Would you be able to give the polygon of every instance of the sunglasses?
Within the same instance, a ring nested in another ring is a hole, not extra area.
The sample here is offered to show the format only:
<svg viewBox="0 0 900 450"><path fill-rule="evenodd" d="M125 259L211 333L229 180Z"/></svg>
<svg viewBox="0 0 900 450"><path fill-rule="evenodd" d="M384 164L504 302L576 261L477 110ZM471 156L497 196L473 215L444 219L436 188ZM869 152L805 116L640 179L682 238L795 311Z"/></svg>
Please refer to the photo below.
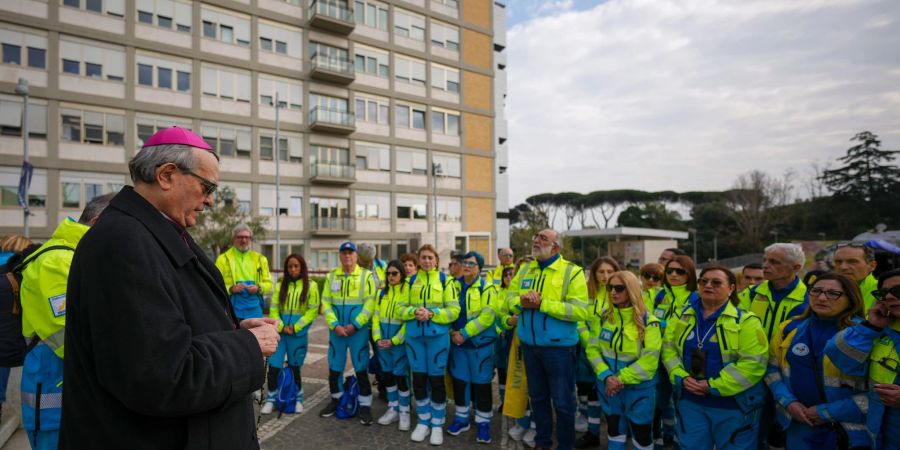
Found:
<svg viewBox="0 0 900 450"><path fill-rule="evenodd" d="M657 274L653 274L643 273L641 274L642 278L647 279L653 281L657 281L655 282L661 281L662 277Z"/></svg>
<svg viewBox="0 0 900 450"><path fill-rule="evenodd" d="M388 271L387 270L386 275L390 277L395 276L399 276L400 274L400 272L396 271Z"/></svg>
<svg viewBox="0 0 900 450"><path fill-rule="evenodd" d="M188 170L183 170L182 173L190 175L196 178L201 184L203 188L205 196L210 196L214 194L218 189L218 185L210 180L197 174L192 171Z"/></svg>
<svg viewBox="0 0 900 450"><path fill-rule="evenodd" d="M477 262L465 261L461 263L463 266L469 268L475 267L479 264Z"/></svg>
<svg viewBox="0 0 900 450"><path fill-rule="evenodd" d="M810 298L818 298L824 294L827 300L834 301L846 294L842 291L836 290L827 290L820 288L813 288L808 291Z"/></svg>
<svg viewBox="0 0 900 450"><path fill-rule="evenodd" d="M607 290L611 292L621 293L625 291L627 286L623 285L607 285Z"/></svg>
<svg viewBox="0 0 900 450"><path fill-rule="evenodd" d="M503 257L513 257L513 254L511 253L503 253L505 254L501 254L498 256Z"/></svg>
<svg viewBox="0 0 900 450"><path fill-rule="evenodd" d="M684 276L688 273L685 269L681 268L667 268L666 270L666 274L669 275L675 274L680 276Z"/></svg>
<svg viewBox="0 0 900 450"><path fill-rule="evenodd" d="M713 279L701 278L698 281L698 285L703 286L709 285L715 288L718 288L724 285L725 283L723 280L714 278Z"/></svg>
<svg viewBox="0 0 900 450"><path fill-rule="evenodd" d="M886 299L890 295L896 299L900 299L900 285L889 288L883 288L879 290L872 292L873 296L878 300L882 300Z"/></svg>

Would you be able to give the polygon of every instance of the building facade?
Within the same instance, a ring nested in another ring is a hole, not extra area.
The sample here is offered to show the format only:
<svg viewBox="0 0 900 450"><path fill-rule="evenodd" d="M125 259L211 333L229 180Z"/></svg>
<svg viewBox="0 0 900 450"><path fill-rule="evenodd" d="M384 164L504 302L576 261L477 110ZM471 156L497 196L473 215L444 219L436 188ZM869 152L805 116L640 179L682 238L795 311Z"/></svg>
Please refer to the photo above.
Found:
<svg viewBox="0 0 900 450"><path fill-rule="evenodd" d="M229 187L238 206L253 214L269 217L267 235L254 244L265 254L274 257L275 215L280 215L280 257L296 252L304 255L315 269L336 266L338 244L346 239L376 243L381 258L393 258L424 243L435 243L444 258L453 249L480 251L493 262L499 228L498 197L505 194L505 126L501 111L505 90L505 64L498 65L505 43L505 30L495 31L505 20L503 3L481 0L215 0L193 2L177 0L7 0L0 3L0 190L0 233L21 232L23 219L16 195L23 150L23 98L14 92L19 77L28 80L30 91L27 120L30 161L36 167L29 193L31 237L45 240L65 216L77 216L90 198L128 185L127 162L154 131L175 125L193 129L215 148L221 157L220 188ZM280 197L276 203L276 162L280 176ZM276 98L279 136L276 142Z"/></svg>

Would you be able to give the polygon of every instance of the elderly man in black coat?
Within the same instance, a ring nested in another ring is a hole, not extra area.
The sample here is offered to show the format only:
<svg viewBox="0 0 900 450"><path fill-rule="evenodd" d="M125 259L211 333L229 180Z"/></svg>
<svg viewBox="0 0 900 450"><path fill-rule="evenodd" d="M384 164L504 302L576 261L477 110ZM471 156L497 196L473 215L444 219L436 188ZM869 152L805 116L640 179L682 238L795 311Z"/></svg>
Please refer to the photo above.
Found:
<svg viewBox="0 0 900 450"><path fill-rule="evenodd" d="M200 137L187 130L171 128L154 134L128 165L135 187L125 186L76 248L69 279L62 426L59 447L77 449L127 448L132 449L259 449L251 396L264 383L264 356L273 354L279 337L272 319L250 319L237 323L220 272L185 230L196 223L196 214L211 205L218 178L218 157Z"/></svg>

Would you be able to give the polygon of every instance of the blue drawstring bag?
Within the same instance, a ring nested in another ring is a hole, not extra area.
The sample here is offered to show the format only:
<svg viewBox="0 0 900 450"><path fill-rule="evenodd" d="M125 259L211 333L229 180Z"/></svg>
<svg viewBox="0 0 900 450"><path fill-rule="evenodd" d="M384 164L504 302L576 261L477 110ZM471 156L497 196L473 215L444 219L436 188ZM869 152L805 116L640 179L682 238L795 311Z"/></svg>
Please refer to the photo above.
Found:
<svg viewBox="0 0 900 450"><path fill-rule="evenodd" d="M356 376L349 376L345 378L344 386L344 390L340 400L336 415L337 419L347 419L355 417L357 415L359 408L359 388Z"/></svg>
<svg viewBox="0 0 900 450"><path fill-rule="evenodd" d="M296 412L296 403L298 399L298 394L299 390L294 380L291 368L286 367L279 371L278 380L274 405L279 412L278 418L283 414L291 414Z"/></svg>

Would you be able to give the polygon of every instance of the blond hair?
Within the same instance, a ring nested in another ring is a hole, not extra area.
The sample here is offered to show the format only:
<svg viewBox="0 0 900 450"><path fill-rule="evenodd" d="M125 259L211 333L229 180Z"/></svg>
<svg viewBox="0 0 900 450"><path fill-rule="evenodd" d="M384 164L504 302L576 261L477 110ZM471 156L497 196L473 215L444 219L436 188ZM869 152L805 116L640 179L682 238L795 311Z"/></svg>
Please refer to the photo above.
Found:
<svg viewBox="0 0 900 450"><path fill-rule="evenodd" d="M22 252L27 247L32 244L32 241L24 236L19 234L11 234L3 237L0 241L0 251L16 253L16 254Z"/></svg>
<svg viewBox="0 0 900 450"><path fill-rule="evenodd" d="M631 307L633 307L633 320L638 330L638 340L643 341L644 336L645 322L644 317L646 313L646 308L643 299L641 286L637 277L631 271L617 271L610 276L607 287L612 286L612 280L616 278L620 279L625 285ZM614 306L610 298L609 303L611 307L606 309L603 315L603 321L612 320L612 311Z"/></svg>

